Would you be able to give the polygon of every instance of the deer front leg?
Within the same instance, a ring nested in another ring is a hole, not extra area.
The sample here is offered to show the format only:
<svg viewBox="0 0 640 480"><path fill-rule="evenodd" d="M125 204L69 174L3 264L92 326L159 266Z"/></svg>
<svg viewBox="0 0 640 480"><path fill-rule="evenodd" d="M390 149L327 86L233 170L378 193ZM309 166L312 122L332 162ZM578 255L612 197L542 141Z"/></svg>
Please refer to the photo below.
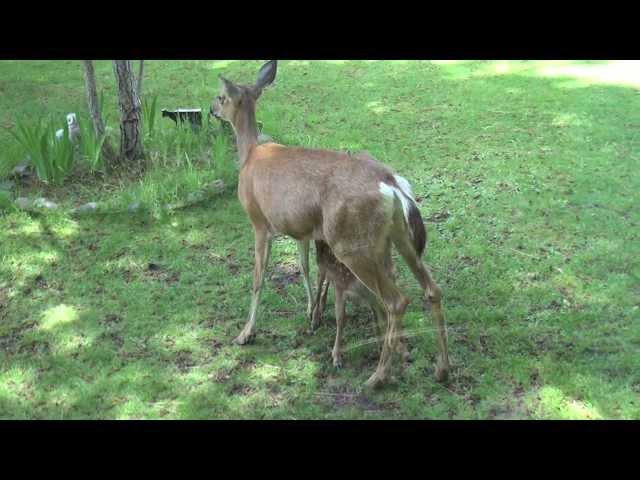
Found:
<svg viewBox="0 0 640 480"><path fill-rule="evenodd" d="M306 240L297 241L298 252L299 256L299 263L303 276L303 281L308 301L307 312L307 316L311 315L313 307L313 296L312 289L309 278L309 253L310 241Z"/></svg>
<svg viewBox="0 0 640 480"><path fill-rule="evenodd" d="M233 342L239 345L243 345L251 341L255 335L255 328L257 317L257 312L261 291L263 286L264 274L269 260L271 245L271 237L266 229L255 229L255 259L254 276L252 298L248 321L238 337Z"/></svg>

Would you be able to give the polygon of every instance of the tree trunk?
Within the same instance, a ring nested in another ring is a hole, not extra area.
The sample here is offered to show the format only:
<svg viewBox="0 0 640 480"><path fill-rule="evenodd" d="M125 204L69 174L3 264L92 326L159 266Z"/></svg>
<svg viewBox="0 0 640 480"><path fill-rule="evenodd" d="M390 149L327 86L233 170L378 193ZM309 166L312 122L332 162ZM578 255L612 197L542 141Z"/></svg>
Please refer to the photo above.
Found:
<svg viewBox="0 0 640 480"><path fill-rule="evenodd" d="M137 94L140 100L142 99L143 82L144 74L144 60L140 60L138 77L137 78Z"/></svg>
<svg viewBox="0 0 640 480"><path fill-rule="evenodd" d="M106 129L103 120L98 99L94 67L92 60L82 60L83 64L85 87L90 115L92 120L94 130L97 138L101 138L105 133ZM102 157L107 165L111 164L116 159L116 155L108 137L104 142L102 148Z"/></svg>
<svg viewBox="0 0 640 480"><path fill-rule="evenodd" d="M140 100L135 87L135 78L131 66L131 61L127 60L113 60L115 77L116 76L119 100L119 105L121 117L120 130L121 134L120 153L120 160L129 163L143 159L144 154L143 150L142 137L140 134L141 112Z"/></svg>

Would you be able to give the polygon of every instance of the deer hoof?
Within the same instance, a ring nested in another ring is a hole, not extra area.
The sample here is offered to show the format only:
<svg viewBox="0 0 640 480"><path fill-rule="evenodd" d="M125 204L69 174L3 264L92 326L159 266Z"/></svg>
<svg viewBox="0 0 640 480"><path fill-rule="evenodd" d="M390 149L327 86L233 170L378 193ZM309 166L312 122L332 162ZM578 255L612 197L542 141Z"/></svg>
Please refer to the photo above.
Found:
<svg viewBox="0 0 640 480"><path fill-rule="evenodd" d="M406 344L407 343L400 342L397 350L404 363L413 363L413 357Z"/></svg>
<svg viewBox="0 0 640 480"><path fill-rule="evenodd" d="M405 351L401 353L404 363L410 364L413 363L414 359L411 353L407 350L405 350Z"/></svg>
<svg viewBox="0 0 640 480"><path fill-rule="evenodd" d="M432 307L432 303L431 299L427 297L423 301L423 308L425 312L425 313L429 313L431 311Z"/></svg>
<svg viewBox="0 0 640 480"><path fill-rule="evenodd" d="M333 359L333 366L337 369L341 369L343 365L342 362L342 360L340 356L332 355Z"/></svg>
<svg viewBox="0 0 640 480"><path fill-rule="evenodd" d="M320 319L318 314L317 316L314 312L310 325L310 332L312 333L316 331L319 328L320 324Z"/></svg>
<svg viewBox="0 0 640 480"><path fill-rule="evenodd" d="M443 366L439 364L436 365L435 373L435 377L436 381L441 382L446 382L448 378L449 369L448 366Z"/></svg>
<svg viewBox="0 0 640 480"><path fill-rule="evenodd" d="M237 345L245 345L252 342L255 338L255 334L251 333L252 334L247 334L243 331L240 335L233 340L233 343Z"/></svg>
<svg viewBox="0 0 640 480"><path fill-rule="evenodd" d="M384 375L379 374L377 371L365 382L364 387L368 389L372 390L380 388L388 382L388 378Z"/></svg>

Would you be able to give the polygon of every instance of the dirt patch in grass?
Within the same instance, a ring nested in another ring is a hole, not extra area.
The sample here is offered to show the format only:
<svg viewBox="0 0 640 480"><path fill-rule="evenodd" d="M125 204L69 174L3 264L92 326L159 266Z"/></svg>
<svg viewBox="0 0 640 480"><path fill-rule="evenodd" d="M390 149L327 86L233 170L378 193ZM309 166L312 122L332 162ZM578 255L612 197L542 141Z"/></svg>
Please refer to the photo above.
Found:
<svg viewBox="0 0 640 480"><path fill-rule="evenodd" d="M249 385L240 383L234 383L229 389L229 395L235 395L248 396L254 393L256 389Z"/></svg>
<svg viewBox="0 0 640 480"><path fill-rule="evenodd" d="M399 409L397 402L376 402L373 397L361 391L357 391L350 383L342 383L335 377L330 376L326 378L324 386L315 393L317 402L333 409L349 408L354 407L369 413L394 411Z"/></svg>
<svg viewBox="0 0 640 480"><path fill-rule="evenodd" d="M50 285L42 274L37 274L30 283L24 288L23 292L24 296L28 296L32 293L34 289L39 290L46 290L50 288Z"/></svg>
<svg viewBox="0 0 640 480"><path fill-rule="evenodd" d="M477 385L477 380L474 376L470 375L463 369L453 368L450 372L450 378L446 386L448 390L458 396L465 401L475 407L480 400L480 396L473 391Z"/></svg>
<svg viewBox="0 0 640 480"><path fill-rule="evenodd" d="M175 283L179 281L180 277L179 272L173 272L168 270L164 267L154 262L150 262L147 266L145 273L147 277L156 280L160 281L164 281L169 284Z"/></svg>
<svg viewBox="0 0 640 480"><path fill-rule="evenodd" d="M100 340L106 340L112 342L114 346L118 349L122 348L124 344L124 340L123 336L115 332L103 332L99 337Z"/></svg>
<svg viewBox="0 0 640 480"><path fill-rule="evenodd" d="M266 331L260 332L260 336L264 338L269 340L269 342L273 342L283 340L288 338L288 335L283 334L276 331L270 330L264 330ZM296 337L295 346L298 347L303 345L305 339Z"/></svg>
<svg viewBox="0 0 640 480"><path fill-rule="evenodd" d="M99 322L105 329L98 338L101 340L112 342L116 349L121 349L124 345L124 338L120 331L123 320L119 315L110 313L105 315Z"/></svg>
<svg viewBox="0 0 640 480"><path fill-rule="evenodd" d="M526 392L522 386L517 386L514 390L507 405L498 407L491 408L489 411L489 418L499 420L510 420L530 418L531 414L525 404L524 399Z"/></svg>
<svg viewBox="0 0 640 480"><path fill-rule="evenodd" d="M474 353L476 353L484 357L492 358L492 359L496 358L495 348L491 343L492 336L488 334L482 333L475 338L469 338L469 332L463 331L457 332L456 343L461 345L465 345L468 350Z"/></svg>
<svg viewBox="0 0 640 480"><path fill-rule="evenodd" d="M24 334L36 328L37 322L28 322L4 335L0 336L0 351L11 354L20 353L42 351L39 349L44 349L44 351L49 351L49 346L47 342L39 342L33 341L23 344L22 343L22 339ZM37 346L41 344L39 348Z"/></svg>
<svg viewBox="0 0 640 480"><path fill-rule="evenodd" d="M225 256L223 256L213 253L209 253L209 258L212 258L214 262L218 262L224 264L231 274L237 274L241 270L241 266L237 259L237 253L235 249L230 249ZM253 254L252 252L249 258L252 258Z"/></svg>
<svg viewBox="0 0 640 480"><path fill-rule="evenodd" d="M182 350L177 353L174 362L178 369L182 374L187 372L196 365L196 363L192 356L192 352L188 350Z"/></svg>
<svg viewBox="0 0 640 480"><path fill-rule="evenodd" d="M30 340L23 343L18 347L18 354L25 354L34 355L36 354L41 355L45 355L51 353L51 347L49 342L45 340Z"/></svg>
<svg viewBox="0 0 640 480"><path fill-rule="evenodd" d="M242 370L249 370L255 367L256 363L255 359L251 358L241 358L243 359L239 359L235 366L232 368L232 372L236 372Z"/></svg>
<svg viewBox="0 0 640 480"><path fill-rule="evenodd" d="M231 378L231 374L228 370L220 369L222 370L218 370L215 374L210 377L215 383L225 383Z"/></svg>
<svg viewBox="0 0 640 480"><path fill-rule="evenodd" d="M438 212L434 213L430 216L425 219L426 222L434 223L438 223L445 222L450 216L450 212L448 211L441 211L443 212Z"/></svg>
<svg viewBox="0 0 640 480"><path fill-rule="evenodd" d="M300 282L301 278L301 272L295 264L281 264L279 263L274 265L270 279L271 282L278 291L283 292L291 284Z"/></svg>
<svg viewBox="0 0 640 480"><path fill-rule="evenodd" d="M223 346L223 342L215 339L208 343L209 346L211 351L216 355Z"/></svg>
<svg viewBox="0 0 640 480"><path fill-rule="evenodd" d="M115 314L107 314L100 322L102 325L111 328L120 324L121 324L122 320L123 320L119 315Z"/></svg>

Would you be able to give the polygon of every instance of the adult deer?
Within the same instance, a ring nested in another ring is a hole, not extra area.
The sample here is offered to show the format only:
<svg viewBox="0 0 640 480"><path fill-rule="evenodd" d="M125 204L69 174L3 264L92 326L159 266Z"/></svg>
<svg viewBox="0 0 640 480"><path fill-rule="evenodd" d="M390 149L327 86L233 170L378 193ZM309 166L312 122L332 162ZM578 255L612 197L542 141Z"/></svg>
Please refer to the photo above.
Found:
<svg viewBox="0 0 640 480"><path fill-rule="evenodd" d="M239 85L221 77L221 89L211 108L212 115L231 123L236 136L240 167L238 197L253 226L255 237L255 261L253 291L248 321L234 343L242 345L250 341L255 335L258 306L273 235L279 232L297 240L301 253L305 282L308 286L308 267L303 260L308 257L309 240L325 241L336 257L373 293L387 319L386 331L378 366L366 383L367 387L376 387L389 380L392 359L401 331L401 321L409 301L399 290L385 268L385 259L389 257L392 243L397 248L423 289L426 303L431 304L434 322L437 327L439 354L435 371L436 379L445 380L449 368L446 327L441 304L441 292L416 250L414 239L421 235L426 240L424 226L407 182L367 153L351 154L333 151L282 146L274 143L257 144L256 103L265 88L275 80L278 62L270 60L260 68L255 85Z"/></svg>

